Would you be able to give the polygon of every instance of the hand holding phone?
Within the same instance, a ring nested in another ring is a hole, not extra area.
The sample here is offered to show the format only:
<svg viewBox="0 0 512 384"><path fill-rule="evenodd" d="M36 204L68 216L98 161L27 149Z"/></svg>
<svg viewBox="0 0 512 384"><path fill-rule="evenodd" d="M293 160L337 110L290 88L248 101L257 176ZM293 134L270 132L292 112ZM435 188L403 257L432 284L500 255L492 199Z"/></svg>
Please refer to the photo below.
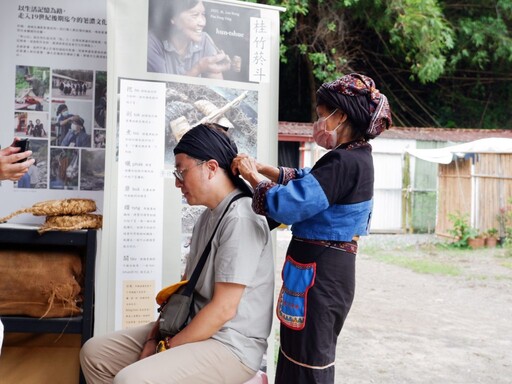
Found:
<svg viewBox="0 0 512 384"><path fill-rule="evenodd" d="M24 138L26 139L21 139L14 142L13 145L15 147L19 147L20 149L21 150L17 153L21 153L29 150L29 142L28 138ZM21 163L27 160L28 159L24 158L16 162L17 163Z"/></svg>

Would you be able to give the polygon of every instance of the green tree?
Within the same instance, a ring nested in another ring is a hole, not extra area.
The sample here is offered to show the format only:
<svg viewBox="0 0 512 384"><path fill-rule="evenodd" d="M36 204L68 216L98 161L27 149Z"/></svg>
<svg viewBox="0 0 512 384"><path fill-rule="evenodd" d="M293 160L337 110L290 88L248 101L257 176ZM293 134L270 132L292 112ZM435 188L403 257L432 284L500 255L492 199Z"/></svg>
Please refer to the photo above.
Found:
<svg viewBox="0 0 512 384"><path fill-rule="evenodd" d="M286 87L281 90L286 93L288 86L308 80L305 89L311 106L316 88L322 83L353 71L365 73L373 77L391 101L396 125L409 126L422 126L512 128L512 114L509 107L512 100L512 0L444 0L268 0L259 2L286 7L281 16L281 53L282 67L295 66L297 71L281 71L287 76L298 74L302 77L296 81L285 80Z"/></svg>

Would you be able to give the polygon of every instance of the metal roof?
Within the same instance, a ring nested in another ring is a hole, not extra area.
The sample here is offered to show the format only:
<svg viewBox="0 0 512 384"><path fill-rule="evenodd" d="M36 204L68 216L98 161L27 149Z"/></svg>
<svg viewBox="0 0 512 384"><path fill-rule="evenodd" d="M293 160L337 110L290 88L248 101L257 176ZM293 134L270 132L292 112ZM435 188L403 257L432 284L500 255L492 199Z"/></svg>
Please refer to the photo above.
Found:
<svg viewBox="0 0 512 384"><path fill-rule="evenodd" d="M434 128L412 127L393 127L383 133L378 137L388 139L397 139L427 141L454 142L468 142L489 137L502 138L512 138L512 129L481 129L459 128ZM280 121L278 129L279 137L279 141L313 141L312 136L312 130L313 123L293 122L284 122Z"/></svg>

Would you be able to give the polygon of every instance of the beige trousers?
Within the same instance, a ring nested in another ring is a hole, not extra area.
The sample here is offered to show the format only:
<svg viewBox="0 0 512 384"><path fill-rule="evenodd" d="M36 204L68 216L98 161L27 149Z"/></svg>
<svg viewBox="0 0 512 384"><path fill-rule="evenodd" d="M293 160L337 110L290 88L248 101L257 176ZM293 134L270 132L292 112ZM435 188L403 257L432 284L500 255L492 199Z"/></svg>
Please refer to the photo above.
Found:
<svg viewBox="0 0 512 384"><path fill-rule="evenodd" d="M88 384L139 384L210 383L215 384L228 383L239 384L247 381L257 373L246 366L226 347L221 343L212 339L180 346L156 354L139 361L138 358L145 340L153 324L146 325L127 329L103 336L94 337L86 342L80 351L80 359L82 370Z"/></svg>

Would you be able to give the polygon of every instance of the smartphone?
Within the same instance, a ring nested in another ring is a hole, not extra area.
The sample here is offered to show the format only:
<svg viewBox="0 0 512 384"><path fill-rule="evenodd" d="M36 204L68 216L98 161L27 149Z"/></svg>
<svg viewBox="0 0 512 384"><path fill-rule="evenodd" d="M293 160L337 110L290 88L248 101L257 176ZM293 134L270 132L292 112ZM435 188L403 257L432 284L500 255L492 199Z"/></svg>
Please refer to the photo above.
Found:
<svg viewBox="0 0 512 384"><path fill-rule="evenodd" d="M14 145L15 147L19 147L21 148L19 152L17 153L21 153L26 151L29 150L29 142L28 138L24 138L26 139L21 139L15 142ZM26 158L18 161L17 162L17 163L21 163L27 160Z"/></svg>

